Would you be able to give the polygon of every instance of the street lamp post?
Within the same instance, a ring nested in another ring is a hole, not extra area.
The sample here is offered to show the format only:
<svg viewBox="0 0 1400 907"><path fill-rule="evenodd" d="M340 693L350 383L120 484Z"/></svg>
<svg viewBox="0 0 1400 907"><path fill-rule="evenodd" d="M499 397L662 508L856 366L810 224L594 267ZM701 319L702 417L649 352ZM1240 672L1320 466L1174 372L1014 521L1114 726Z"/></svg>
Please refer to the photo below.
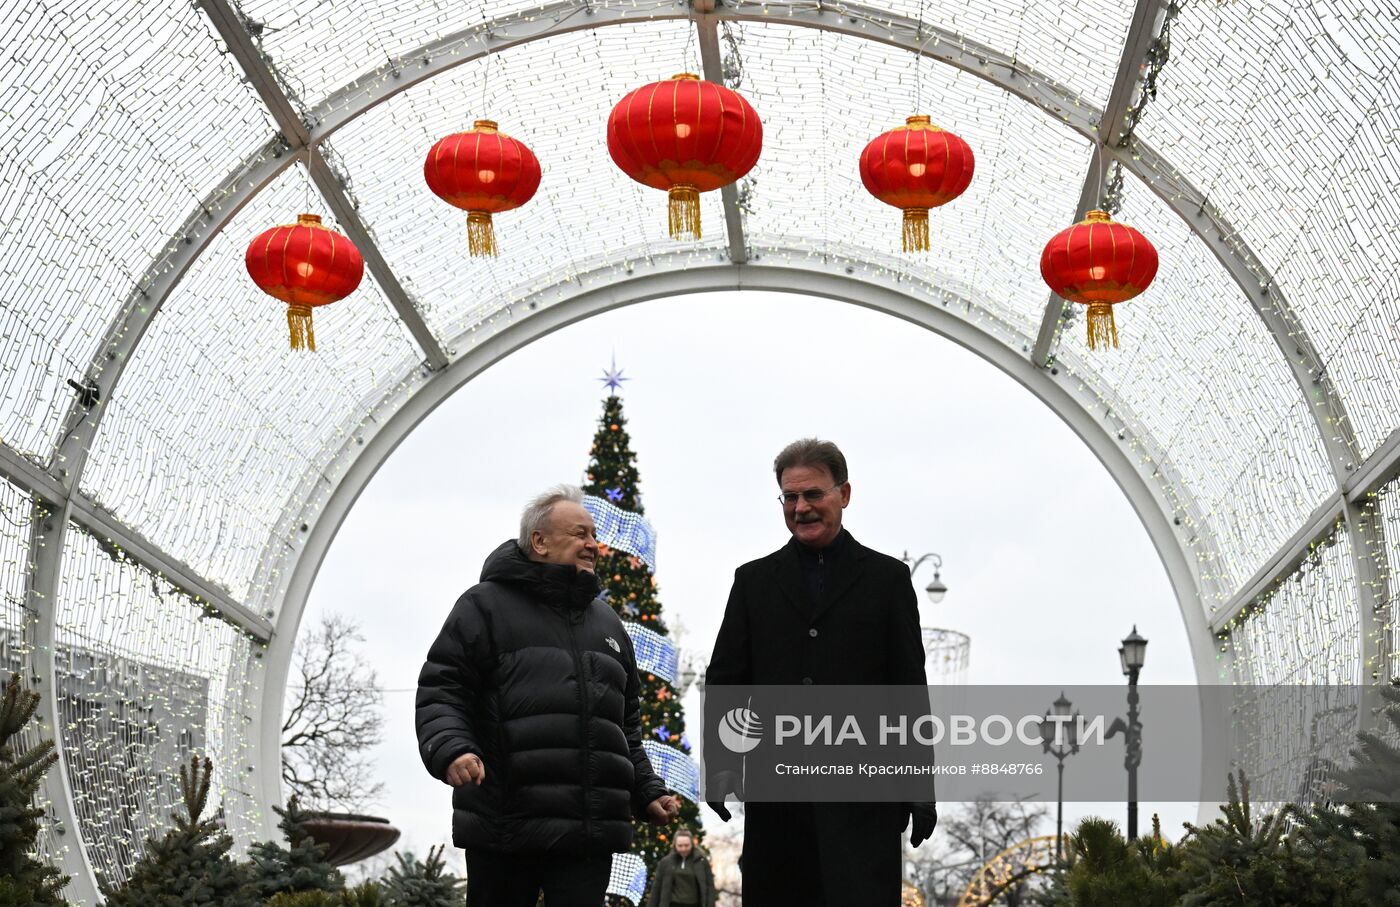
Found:
<svg viewBox="0 0 1400 907"><path fill-rule="evenodd" d="M1054 756L1057 761L1058 772L1057 795L1057 821L1055 843L1057 868L1063 865L1062 843L1063 839L1063 789L1064 759L1079 752L1080 746L1078 731L1080 716L1078 712L1071 713L1072 704L1064 695L1063 690L1052 706L1055 720L1048 711L1042 724L1042 739L1043 751Z"/></svg>
<svg viewBox="0 0 1400 907"><path fill-rule="evenodd" d="M1145 662L1145 651L1148 641L1139 635L1135 625L1128 637L1124 638L1119 649L1120 661L1123 674L1128 677L1128 710L1126 723L1119 717L1109 727L1108 738L1122 732L1125 738L1125 766L1128 775L1127 834L1129 842L1137 837L1137 771L1142 759L1142 725L1140 717L1137 687L1140 672Z"/></svg>
<svg viewBox="0 0 1400 907"><path fill-rule="evenodd" d="M901 560L908 566L912 577L919 567L926 561L931 561L934 568L934 577L925 588L926 595L930 603L936 605L940 603L946 595L948 588L941 580L940 573L942 562L941 556L936 553L927 553L912 561L906 549Z"/></svg>

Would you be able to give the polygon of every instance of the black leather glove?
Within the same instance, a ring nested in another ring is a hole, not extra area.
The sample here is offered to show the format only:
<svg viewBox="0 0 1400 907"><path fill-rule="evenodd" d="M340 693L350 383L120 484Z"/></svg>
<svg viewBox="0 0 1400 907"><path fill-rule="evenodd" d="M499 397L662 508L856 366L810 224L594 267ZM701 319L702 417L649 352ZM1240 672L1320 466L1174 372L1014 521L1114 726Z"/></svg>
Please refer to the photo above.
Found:
<svg viewBox="0 0 1400 907"><path fill-rule="evenodd" d="M914 803L909 805L909 816L906 820L906 828L909 823L908 818L912 818L912 829L910 839L911 846L916 848L931 837L936 827L938 818L936 804L932 802L926 803Z"/></svg>
<svg viewBox="0 0 1400 907"><path fill-rule="evenodd" d="M710 796L717 796L719 800L710 800L706 803L723 821L728 822L733 816L723 801L728 794L733 793L742 801L741 779L738 773L730 771L721 771L716 774L707 785L706 793Z"/></svg>

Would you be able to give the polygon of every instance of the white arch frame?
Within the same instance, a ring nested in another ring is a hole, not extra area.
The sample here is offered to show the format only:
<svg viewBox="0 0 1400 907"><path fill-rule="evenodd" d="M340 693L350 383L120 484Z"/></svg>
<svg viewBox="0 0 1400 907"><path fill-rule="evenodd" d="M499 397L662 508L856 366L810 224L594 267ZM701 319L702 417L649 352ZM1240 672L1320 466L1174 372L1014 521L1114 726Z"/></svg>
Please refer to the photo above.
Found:
<svg viewBox="0 0 1400 907"><path fill-rule="evenodd" d="M1342 518L1353 541L1352 556L1361 621L1362 664L1380 666L1383 642L1380 629L1387 605L1381 574L1388 552L1367 498L1400 470L1400 430L1364 462L1358 462L1355 433L1314 345L1263 265L1214 206L1156 151L1138 142L1122 144L1118 120L1136 91L1140 61L1160 25L1163 0L1139 0L1107 108L1100 112L1073 91L1023 67L1003 53L934 27L859 4L784 10L783 24L822 29L884 43L958 67L1017 96L1091 140L1096 151L1142 179L1214 253L1249 299L1281 351L1310 410L1336 479L1337 491L1210 623L1215 632L1291 573L1309 546ZM253 196L295 162L304 160L328 204L358 242L398 313L423 350L427 372L453 369L451 348L438 344L374 245L319 150L319 143L366 111L423 79L491 52L573 31L642 20L694 19L703 45L718 20L775 22L759 9L714 7L711 0L681 1L641 16L632 7L595 5L589 0L565 0L448 35L360 77L301 117L289 100L238 15L225 0L199 1L266 103L283 134L241 164L189 218L141 280L104 335L85 377L108 400L157 310L212 239ZM88 409L74 402L63 423L63 440L46 463L38 464L0 444L0 473L30 492L54 514L52 531L34 535L28 580L30 607L35 612L34 640L54 639L56 599L69 518L126 547L136 560L158 571L279 652L285 631L207 581L88 500L77 483L106 408ZM60 771L46 783L59 819L74 828L71 793ZM737 267L748 255L731 199L727 198L731 259ZM92 888L86 857L80 852L63 867L75 876L81 898ZM41 682L53 674L52 650L43 645L32 654L31 675ZM1035 371L1053 371L1046 344L1030 337ZM47 697L40 718L51 727L58 716L53 697ZM1187 497L1180 483L1158 476L1179 505ZM757 279L756 269L735 285ZM353 472L360 460L339 465ZM1115 413L1111 399L1097 401ZM269 553L285 543L272 539Z"/></svg>
<svg viewBox="0 0 1400 907"><path fill-rule="evenodd" d="M476 331L449 345L467 350L444 370L430 373L368 415L338 453L339 475L325 499L299 494L292 499L308 501L294 520L308 527L303 545L285 555L273 569L288 579L273 604L278 616L266 663L263 701L280 702L303 609L321 565L342 522L369 481L407 435L442 402L481 371L542 336L601 312L653 299L727 290L769 290L833 298L880 311L930 330L979 355L1021 384L1060 416L1099 458L1126 496L1152 540L1170 580L1186 628L1198 684L1217 684L1215 639L1202 608L1201 579L1174 519L1181 503L1169 499L1172 468L1152 439L1124 420L1115 407L1076 379L1033 366L1020 350L1033 341L977 303L925 283L891 277L887 271L857 259L816 258L803 251L784 252L767 251L742 266L718 259L714 264L682 267L684 252L605 267L588 273L586 280L565 282L522 300L518 307L530 313L527 317L506 317L494 331ZM280 710L263 710L256 762L261 771L263 802L276 802L280 794Z"/></svg>

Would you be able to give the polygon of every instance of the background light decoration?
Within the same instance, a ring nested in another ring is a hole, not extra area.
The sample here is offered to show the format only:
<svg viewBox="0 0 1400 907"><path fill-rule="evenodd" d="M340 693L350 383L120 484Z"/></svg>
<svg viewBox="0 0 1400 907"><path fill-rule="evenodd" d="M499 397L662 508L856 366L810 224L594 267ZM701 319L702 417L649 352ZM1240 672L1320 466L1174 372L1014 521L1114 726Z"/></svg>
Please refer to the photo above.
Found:
<svg viewBox="0 0 1400 907"><path fill-rule="evenodd" d="M10 291L0 312L0 533L6 659L80 689L94 674L36 643L62 638L111 660L159 661L169 673L146 672L141 700L220 728L218 805L241 843L270 828L260 776L272 766L251 716L270 649L231 619L235 605L269 623L305 604L287 585L332 491L363 458L366 440L429 383L425 335L460 358L476 355L484 338L615 281L736 264L736 252L809 278L869 281L998 338L1007 356L1029 358L1048 308L1036 257L1096 177L1096 146L1123 170L1120 218L1151 235L1164 267L1119 330L1132 355L1090 358L1055 329L1040 368L1094 409L1097 425L1149 474L1194 577L1181 606L1207 623L1224 681L1343 676L1373 682L1399 674L1394 606L1400 518L1395 432L1400 426L1400 345L1393 280L1400 271L1400 158L1391 151L1400 121L1400 44L1385 6L1360 0L1168 5L1170 40L1119 73L1134 6L1097 1L844 4L841 17L807 3L725 4L707 15L733 37L737 55L716 75L763 111L765 152L739 208L702 194L705 223L726 226L677 251L658 243L648 188L616 178L600 131L618 97L656 77L655 59L686 59L699 45L689 9L660 1L487 5L484 22L465 25L459 9L428 2L238 3L245 54L205 4L130 3L91 9L4 2L11 59L0 86L7 208L0 267ZM529 217L550 229L511 236L511 256L465 259L451 242L461 215L423 200L423 149L460 126L463 96L479 97L490 51L491 98L498 109L562 111L531 124L530 143L546 172ZM364 279L355 302L316 313L336 341L311 357L287 357L262 295L242 274L246 239L297 210L318 210L347 237L357 219L385 267ZM866 192L853 165L868 137L908 113L919 51L924 95L977 151L978 180L939 214L939 242L918 258L886 254L889 209ZM106 867L130 836L89 792L51 787L51 806L70 830L39 845L68 868ZM1131 148L1101 146L1100 114L1123 96L1135 121ZM141 771L100 780L127 800L147 798L157 766L140 754ZM188 709L179 674L210 678L208 702ZM103 404L82 412L67 381L100 385ZM177 564L200 593L167 584ZM73 522L35 520L72 504ZM1326 161L1327 180L1297 160ZM280 106L257 87L282 88Z"/></svg>

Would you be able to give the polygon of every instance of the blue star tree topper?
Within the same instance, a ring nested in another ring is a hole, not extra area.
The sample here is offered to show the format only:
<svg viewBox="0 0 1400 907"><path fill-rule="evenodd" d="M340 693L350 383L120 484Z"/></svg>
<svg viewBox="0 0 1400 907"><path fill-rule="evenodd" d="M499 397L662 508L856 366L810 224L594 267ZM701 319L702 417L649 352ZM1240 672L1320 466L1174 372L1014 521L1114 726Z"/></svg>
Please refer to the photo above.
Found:
<svg viewBox="0 0 1400 907"><path fill-rule="evenodd" d="M604 382L605 389L609 390L610 395L615 395L617 391L620 391L622 383L630 378L623 377L623 370L616 367L615 352L612 357L610 369L604 369L604 377L600 380Z"/></svg>

